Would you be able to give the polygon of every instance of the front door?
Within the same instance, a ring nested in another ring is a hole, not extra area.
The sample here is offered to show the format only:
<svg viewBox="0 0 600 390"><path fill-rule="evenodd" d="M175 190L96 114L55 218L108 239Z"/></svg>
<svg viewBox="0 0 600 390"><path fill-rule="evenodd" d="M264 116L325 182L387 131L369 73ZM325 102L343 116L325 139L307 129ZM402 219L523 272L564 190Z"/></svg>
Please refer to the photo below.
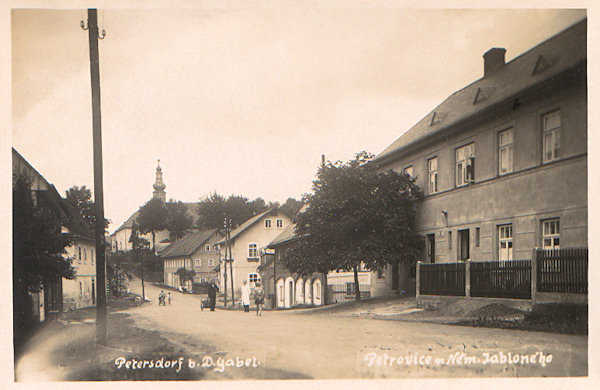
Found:
<svg viewBox="0 0 600 390"><path fill-rule="evenodd" d="M427 252L428 262L432 264L435 263L435 234L428 234L427 237L427 246L428 254Z"/></svg>
<svg viewBox="0 0 600 390"><path fill-rule="evenodd" d="M95 286L95 282L93 279L91 285L92 305L93 303L95 306L96 301Z"/></svg>
<svg viewBox="0 0 600 390"><path fill-rule="evenodd" d="M470 258L469 249L470 248L469 243L469 229L464 229L466 230L460 230L458 231L459 235L459 243L458 247L459 251L458 258L463 261L468 259Z"/></svg>

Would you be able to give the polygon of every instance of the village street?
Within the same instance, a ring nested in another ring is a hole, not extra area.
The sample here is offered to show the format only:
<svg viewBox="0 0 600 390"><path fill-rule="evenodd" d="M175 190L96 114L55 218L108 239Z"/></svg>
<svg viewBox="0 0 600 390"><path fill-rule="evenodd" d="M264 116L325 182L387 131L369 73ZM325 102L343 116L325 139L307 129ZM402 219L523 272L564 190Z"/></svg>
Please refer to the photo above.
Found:
<svg viewBox="0 0 600 390"><path fill-rule="evenodd" d="M156 298L161 289L147 285L146 294L153 302L127 311L138 327L160 331L162 336L186 348L189 354L185 359L200 363L203 357L233 359L233 363L256 357L255 367L245 368L225 367L224 372L210 368L194 368L203 370L206 379L247 378L249 370L255 370L250 376L256 378L266 377L331 379L336 378L369 378L531 376L570 376L587 375L587 336L570 335L385 320L378 320L335 315L329 313L290 311L267 311L259 318L255 312L246 313L236 310L200 311L200 296L172 293L173 301L171 306L159 307ZM517 359L516 354L520 354L518 360L535 355L530 364L508 364L502 359ZM134 292L140 287L135 281L131 286ZM429 365L425 364L428 356L432 356ZM445 363L436 362L436 358L443 358ZM405 364L413 361L416 355L417 364ZM128 358L144 359L142 355ZM545 367L539 361L542 356Z"/></svg>

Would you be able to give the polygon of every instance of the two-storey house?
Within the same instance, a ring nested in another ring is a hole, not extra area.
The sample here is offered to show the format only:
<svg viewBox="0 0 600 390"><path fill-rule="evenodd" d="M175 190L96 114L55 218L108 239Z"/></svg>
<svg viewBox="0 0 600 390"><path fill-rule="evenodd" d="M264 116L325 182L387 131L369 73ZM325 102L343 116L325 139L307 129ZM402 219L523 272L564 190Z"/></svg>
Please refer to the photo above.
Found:
<svg viewBox="0 0 600 390"><path fill-rule="evenodd" d="M231 297L231 273L233 273L233 283L236 299L240 297L240 290L244 279L253 287L256 281L261 280L261 278L258 268L261 264L261 253L264 253L268 244L288 227L290 223L290 218L286 215L274 209L270 209L251 218L243 223L235 229L231 231L229 241L231 248L232 267L227 266L227 277L224 273L226 267L222 263L220 267L220 286L225 286L224 282L227 278L227 286L228 296ZM227 250L227 240L222 240L219 244L221 252L221 260L230 259Z"/></svg>
<svg viewBox="0 0 600 390"><path fill-rule="evenodd" d="M171 244L158 254L163 259L164 271L164 283L169 286L176 288L182 286L177 270L181 268L189 270L193 270L195 274L193 282L200 283L207 283L213 280L218 280L218 273L215 269L219 264L219 253L217 242L223 238L223 234L218 229L212 229L201 231L193 231L186 234L185 236ZM184 287L191 291L192 287L192 283L188 281Z"/></svg>
<svg viewBox="0 0 600 390"><path fill-rule="evenodd" d="M426 243L425 262L452 262L464 260L500 260L529 259L533 248L587 247L587 66L587 21L583 20L506 63L504 48L493 48L484 54L484 77L454 93L377 156L374 162L382 169L391 169L407 173L414 177L426 195L418 206L417 227ZM387 270L382 288L396 289L414 285L414 277L406 267Z"/></svg>

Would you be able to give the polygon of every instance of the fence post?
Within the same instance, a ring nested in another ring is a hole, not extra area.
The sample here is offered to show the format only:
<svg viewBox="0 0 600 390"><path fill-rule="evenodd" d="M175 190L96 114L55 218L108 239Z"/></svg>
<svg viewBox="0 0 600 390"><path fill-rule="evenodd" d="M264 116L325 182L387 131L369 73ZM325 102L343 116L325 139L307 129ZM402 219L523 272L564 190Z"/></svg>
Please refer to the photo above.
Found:
<svg viewBox="0 0 600 390"><path fill-rule="evenodd" d="M421 261L418 261L416 265L416 300L417 306L419 305L420 291L420 281Z"/></svg>
<svg viewBox="0 0 600 390"><path fill-rule="evenodd" d="M465 297L467 297L467 298L471 296L471 277L470 268L471 260L467 259L465 263Z"/></svg>
<svg viewBox="0 0 600 390"><path fill-rule="evenodd" d="M532 252L531 263L531 303L533 307L536 304L537 292L538 265L538 254L539 252L537 247L535 247Z"/></svg>

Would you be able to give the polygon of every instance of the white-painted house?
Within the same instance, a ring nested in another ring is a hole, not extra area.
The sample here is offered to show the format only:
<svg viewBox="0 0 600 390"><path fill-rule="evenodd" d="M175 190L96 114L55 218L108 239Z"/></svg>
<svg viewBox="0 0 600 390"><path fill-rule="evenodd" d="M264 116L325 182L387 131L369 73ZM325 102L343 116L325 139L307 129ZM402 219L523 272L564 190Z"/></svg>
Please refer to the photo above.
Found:
<svg viewBox="0 0 600 390"><path fill-rule="evenodd" d="M251 218L232 231L230 239L233 262L233 276L235 295L236 299L240 297L240 289L244 280L248 281L253 288L255 282L261 278L258 268L261 264L261 253L263 253L269 243L283 231L291 222L288 216L276 210L270 209ZM226 241L223 239L220 243L221 259L225 259ZM225 268L221 262L220 271L220 286L224 286L224 270ZM231 282L228 268L227 281L227 288L228 296L231 296Z"/></svg>

